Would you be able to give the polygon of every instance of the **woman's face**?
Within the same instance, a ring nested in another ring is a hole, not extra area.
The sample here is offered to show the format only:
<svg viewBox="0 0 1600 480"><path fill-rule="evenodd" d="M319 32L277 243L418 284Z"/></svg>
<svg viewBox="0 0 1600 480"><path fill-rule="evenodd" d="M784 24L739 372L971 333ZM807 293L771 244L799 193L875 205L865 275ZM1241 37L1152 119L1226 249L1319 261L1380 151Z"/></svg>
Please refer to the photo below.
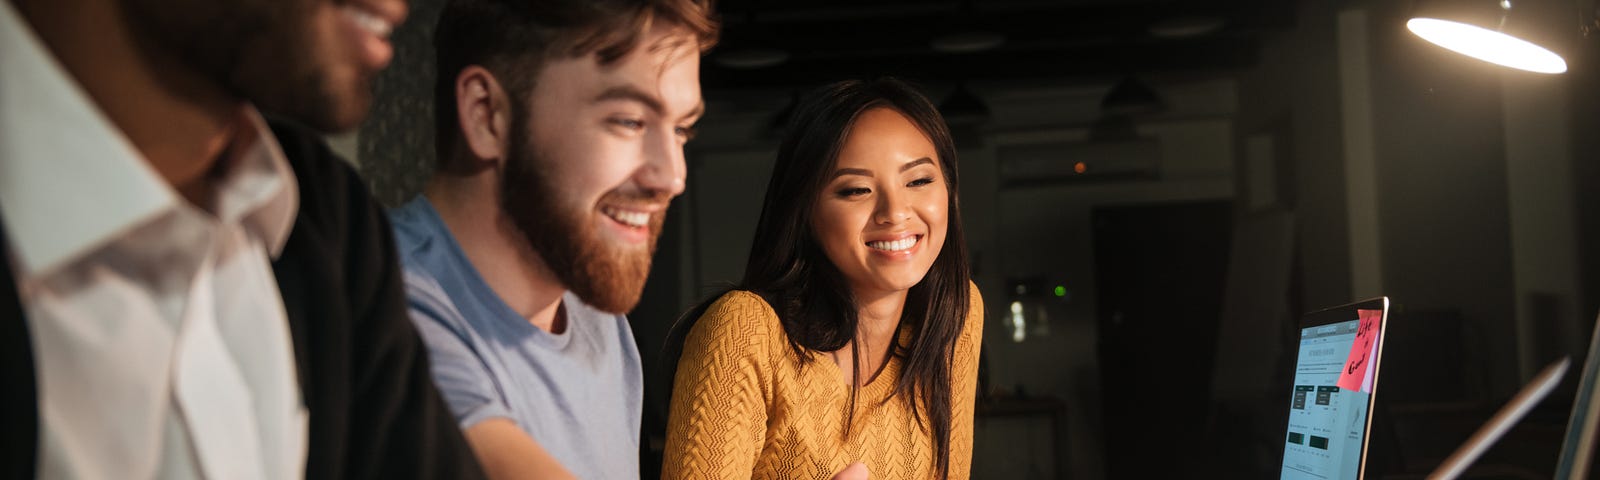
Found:
<svg viewBox="0 0 1600 480"><path fill-rule="evenodd" d="M837 164L816 201L811 227L816 239L830 260L844 276L859 297L907 290L921 281L939 254L946 236L949 196L940 160L930 139L908 118L896 110L879 107L863 112L856 120L839 155Z"/></svg>

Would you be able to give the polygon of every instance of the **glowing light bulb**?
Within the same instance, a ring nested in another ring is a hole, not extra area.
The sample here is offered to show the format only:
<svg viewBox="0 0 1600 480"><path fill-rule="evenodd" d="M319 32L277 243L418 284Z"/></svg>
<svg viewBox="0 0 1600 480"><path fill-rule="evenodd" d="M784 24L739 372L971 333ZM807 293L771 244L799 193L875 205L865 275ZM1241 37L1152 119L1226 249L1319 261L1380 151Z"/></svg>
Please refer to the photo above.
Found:
<svg viewBox="0 0 1600 480"><path fill-rule="evenodd" d="M1019 343L1025 340L1026 336L1026 321L1023 312L1023 304L1019 301L1013 301L1010 305L1010 321L1012 329L1012 340Z"/></svg>

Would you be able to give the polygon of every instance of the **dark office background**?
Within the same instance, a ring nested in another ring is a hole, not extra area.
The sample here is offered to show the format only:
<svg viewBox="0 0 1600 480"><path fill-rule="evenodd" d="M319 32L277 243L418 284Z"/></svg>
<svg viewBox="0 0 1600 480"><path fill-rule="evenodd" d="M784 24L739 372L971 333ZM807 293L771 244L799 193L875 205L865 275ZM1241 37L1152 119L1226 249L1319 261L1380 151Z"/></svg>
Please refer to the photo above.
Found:
<svg viewBox="0 0 1600 480"><path fill-rule="evenodd" d="M1600 248L1600 205L1600 38L1583 38L1577 13L1593 1L1546 0L1543 20L1571 68L1565 75L1541 75L1485 64L1426 43L1404 29L1416 1L1222 0L729 0L718 3L725 26L722 42L703 63L703 84L708 113L688 151L689 190L674 203L642 304L630 315L650 376L647 403L664 410L657 356L665 331L679 313L718 285L740 278L783 118L797 93L829 81L889 74L915 81L943 108L960 144L963 213L977 278L986 303L982 397L974 453L974 478L1275 478L1298 313L1384 294L1402 306L1391 321L1372 444L1373 470L1391 478L1421 478L1545 363L1562 355L1584 356L1600 303ZM375 114L357 135L334 140L361 165L380 197L393 204L414 194L432 160L431 53L426 42L441 1L413 0L413 16L396 35L398 58L380 80ZM1569 381L1483 459L1470 476L1482 478L1550 478L1574 387ZM659 448L660 410L646 417L646 447Z"/></svg>

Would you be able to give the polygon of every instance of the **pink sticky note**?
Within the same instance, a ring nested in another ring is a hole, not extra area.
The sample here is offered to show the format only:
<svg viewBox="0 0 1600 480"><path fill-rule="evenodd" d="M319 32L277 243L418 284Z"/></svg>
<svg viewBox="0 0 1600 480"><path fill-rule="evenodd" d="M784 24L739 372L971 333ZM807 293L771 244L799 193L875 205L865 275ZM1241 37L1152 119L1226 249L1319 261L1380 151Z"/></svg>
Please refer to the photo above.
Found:
<svg viewBox="0 0 1600 480"><path fill-rule="evenodd" d="M1367 361L1364 376L1361 384L1360 391L1364 393L1372 393L1372 384L1375 377L1374 373L1376 361ZM1369 359L1376 358L1377 346L1381 337L1381 328L1378 328L1378 332L1374 334L1374 338L1368 355Z"/></svg>
<svg viewBox="0 0 1600 480"><path fill-rule="evenodd" d="M1379 334L1381 315L1381 310L1358 310L1358 315L1360 320L1355 338L1337 384L1341 389L1354 390L1370 393L1371 385L1368 379L1372 377L1372 361L1375 357L1377 341Z"/></svg>

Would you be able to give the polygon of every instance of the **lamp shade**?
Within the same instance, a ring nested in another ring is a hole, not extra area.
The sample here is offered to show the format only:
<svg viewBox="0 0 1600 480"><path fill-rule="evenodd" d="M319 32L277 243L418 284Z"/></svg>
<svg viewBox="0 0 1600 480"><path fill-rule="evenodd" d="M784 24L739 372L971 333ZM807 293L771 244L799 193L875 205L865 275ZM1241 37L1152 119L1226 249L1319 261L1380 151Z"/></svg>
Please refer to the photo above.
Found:
<svg viewBox="0 0 1600 480"><path fill-rule="evenodd" d="M765 68L780 65L787 61L790 57L788 52L774 48L756 47L744 47L716 53L711 59L716 63L726 68L745 70Z"/></svg>
<svg viewBox="0 0 1600 480"><path fill-rule="evenodd" d="M1579 32L1560 15L1551 15L1547 4L1562 0L1437 0L1419 5L1406 27L1418 37L1455 52L1495 64L1532 72L1551 74L1563 73L1568 69L1565 60L1551 48L1563 33L1575 35Z"/></svg>
<svg viewBox="0 0 1600 480"><path fill-rule="evenodd" d="M941 102L937 107L947 123L954 124L980 123L987 120L990 115L990 109L983 100L966 88L965 84L958 84L952 93Z"/></svg>
<svg viewBox="0 0 1600 480"><path fill-rule="evenodd" d="M1153 88L1131 76L1124 78L1111 88L1101 100L1100 108L1103 115L1114 116L1129 116L1153 114L1165 111L1168 107L1164 99Z"/></svg>

